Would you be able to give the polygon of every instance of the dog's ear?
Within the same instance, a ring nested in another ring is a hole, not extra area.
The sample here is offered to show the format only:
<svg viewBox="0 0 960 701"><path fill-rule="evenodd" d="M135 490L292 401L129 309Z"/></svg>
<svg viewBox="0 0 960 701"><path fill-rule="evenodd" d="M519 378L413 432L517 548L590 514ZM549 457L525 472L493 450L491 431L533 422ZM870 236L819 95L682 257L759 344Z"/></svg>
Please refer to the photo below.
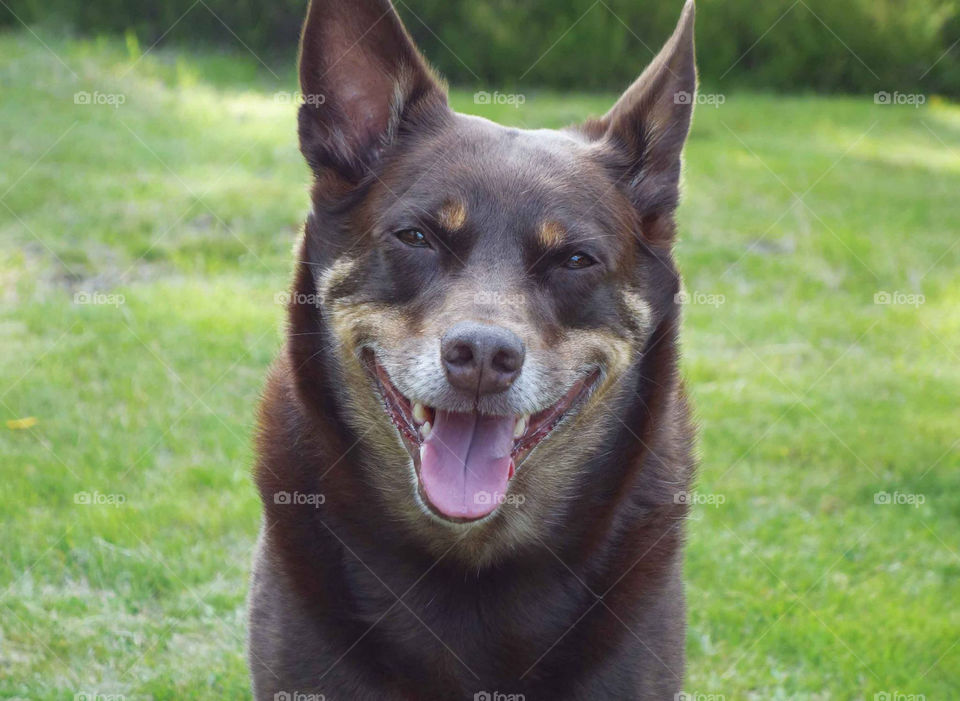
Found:
<svg viewBox="0 0 960 701"><path fill-rule="evenodd" d="M360 180L396 136L402 120L412 112L430 110L441 113L447 111L445 91L411 40L389 0L311 0L301 38L299 72L303 101L299 113L299 135L301 151L316 174L332 168L340 176L354 182Z"/></svg>
<svg viewBox="0 0 960 701"><path fill-rule="evenodd" d="M611 143L616 153L627 160L620 164L618 176L627 188L635 206L645 222L655 223L656 219L675 210L679 198L680 156L690 127L696 88L696 74L694 44L694 23L695 9L693 0L688 0L673 34L652 62L603 117L586 125L588 133Z"/></svg>

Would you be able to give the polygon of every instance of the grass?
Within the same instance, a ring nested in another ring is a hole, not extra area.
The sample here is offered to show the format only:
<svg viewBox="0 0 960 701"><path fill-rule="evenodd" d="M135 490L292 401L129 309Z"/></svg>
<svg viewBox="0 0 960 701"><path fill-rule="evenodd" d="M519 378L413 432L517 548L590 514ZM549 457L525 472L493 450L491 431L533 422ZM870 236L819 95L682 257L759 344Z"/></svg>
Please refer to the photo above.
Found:
<svg viewBox="0 0 960 701"><path fill-rule="evenodd" d="M49 50L27 32L0 35L0 305L0 481L0 698L63 699L84 692L161 699L249 697L244 655L244 597L259 508L248 474L254 406L266 367L279 345L291 250L307 206L307 173L295 146L294 108L276 93L292 89L292 70L279 83L241 55L153 53L143 57L120 42L45 38ZM690 527L687 572L690 619L687 691L733 699L871 699L881 691L945 699L960 696L960 450L960 276L960 108L932 98L922 109L875 105L872 100L732 94L721 107L701 106L688 148L678 253L686 278L685 368L701 425L702 472ZM606 109L610 96L529 94L522 107L474 105L470 93L455 92L454 106L514 124L557 126ZM123 104L74 104L77 91L123 96ZM879 491L923 504L876 504ZM874 304L879 292L895 293L895 305ZM99 293L98 304L81 304L76 293ZM35 417L32 428L3 422Z"/></svg>

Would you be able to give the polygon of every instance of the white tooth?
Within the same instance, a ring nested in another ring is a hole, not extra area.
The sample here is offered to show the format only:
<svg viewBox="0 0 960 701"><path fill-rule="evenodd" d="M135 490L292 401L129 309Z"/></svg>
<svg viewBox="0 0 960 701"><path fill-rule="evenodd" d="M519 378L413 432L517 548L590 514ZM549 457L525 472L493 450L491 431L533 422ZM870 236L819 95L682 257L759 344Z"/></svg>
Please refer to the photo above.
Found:
<svg viewBox="0 0 960 701"><path fill-rule="evenodd" d="M518 440L525 433L527 428L528 420L529 415L522 415L517 421L514 428L513 437Z"/></svg>
<svg viewBox="0 0 960 701"><path fill-rule="evenodd" d="M416 422L421 424L425 422L427 417L425 409L423 404L419 402L415 402L413 406L413 417Z"/></svg>
<svg viewBox="0 0 960 701"><path fill-rule="evenodd" d="M429 421L425 421L422 425L420 429L421 435L425 441L430 436L432 429L431 423Z"/></svg>

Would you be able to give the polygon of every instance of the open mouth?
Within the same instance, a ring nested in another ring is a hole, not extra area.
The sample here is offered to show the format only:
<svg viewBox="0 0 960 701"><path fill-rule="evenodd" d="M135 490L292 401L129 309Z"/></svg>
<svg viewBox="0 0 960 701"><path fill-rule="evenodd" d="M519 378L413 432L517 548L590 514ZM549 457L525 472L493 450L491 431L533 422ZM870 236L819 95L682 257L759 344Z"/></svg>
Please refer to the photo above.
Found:
<svg viewBox="0 0 960 701"><path fill-rule="evenodd" d="M396 388L371 351L365 357L367 368L376 380L385 409L399 432L412 458L417 473L421 498L438 516L451 521L472 521L488 515L506 500L509 484L517 469L536 446L543 441L586 396L599 376L598 370L576 382L561 399L547 408L533 414L501 416L487 415L476 412L452 412L429 406L405 396Z"/></svg>

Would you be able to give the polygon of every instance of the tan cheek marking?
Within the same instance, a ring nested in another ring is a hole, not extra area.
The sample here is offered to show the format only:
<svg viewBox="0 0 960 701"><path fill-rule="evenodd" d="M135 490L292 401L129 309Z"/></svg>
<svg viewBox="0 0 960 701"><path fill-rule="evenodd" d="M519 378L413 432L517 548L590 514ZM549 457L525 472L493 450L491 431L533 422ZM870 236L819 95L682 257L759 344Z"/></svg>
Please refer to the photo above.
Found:
<svg viewBox="0 0 960 701"><path fill-rule="evenodd" d="M649 332L652 318L652 311L650 305L638 294L630 290L624 290L622 293L622 302L625 309L637 326L642 334Z"/></svg>
<svg viewBox="0 0 960 701"><path fill-rule="evenodd" d="M543 246L548 248L557 247L563 243L566 233L564 228L560 223L553 220L543 221L538 230L538 239Z"/></svg>
<svg viewBox="0 0 960 701"><path fill-rule="evenodd" d="M459 230L465 223L467 214L465 206L460 200L448 200L440 209L437 214L438 222L448 231L453 232Z"/></svg>
<svg viewBox="0 0 960 701"><path fill-rule="evenodd" d="M408 335L402 318L392 309L371 303L352 304L347 302L338 301L328 309L328 317L331 321L334 333L346 351L352 352L362 338L372 338L389 347L398 344Z"/></svg>
<svg viewBox="0 0 960 701"><path fill-rule="evenodd" d="M606 365L606 378L593 394L588 404L592 406L600 402L610 388L618 382L634 358L635 347L629 340L615 334L596 331L582 331L569 336L562 353L568 365L575 366L588 358L602 356Z"/></svg>
<svg viewBox="0 0 960 701"><path fill-rule="evenodd" d="M357 260L350 258L340 258L333 263L330 267L323 272L317 284L317 292L322 304L327 304L330 291L338 284L344 281L353 271L357 265Z"/></svg>

